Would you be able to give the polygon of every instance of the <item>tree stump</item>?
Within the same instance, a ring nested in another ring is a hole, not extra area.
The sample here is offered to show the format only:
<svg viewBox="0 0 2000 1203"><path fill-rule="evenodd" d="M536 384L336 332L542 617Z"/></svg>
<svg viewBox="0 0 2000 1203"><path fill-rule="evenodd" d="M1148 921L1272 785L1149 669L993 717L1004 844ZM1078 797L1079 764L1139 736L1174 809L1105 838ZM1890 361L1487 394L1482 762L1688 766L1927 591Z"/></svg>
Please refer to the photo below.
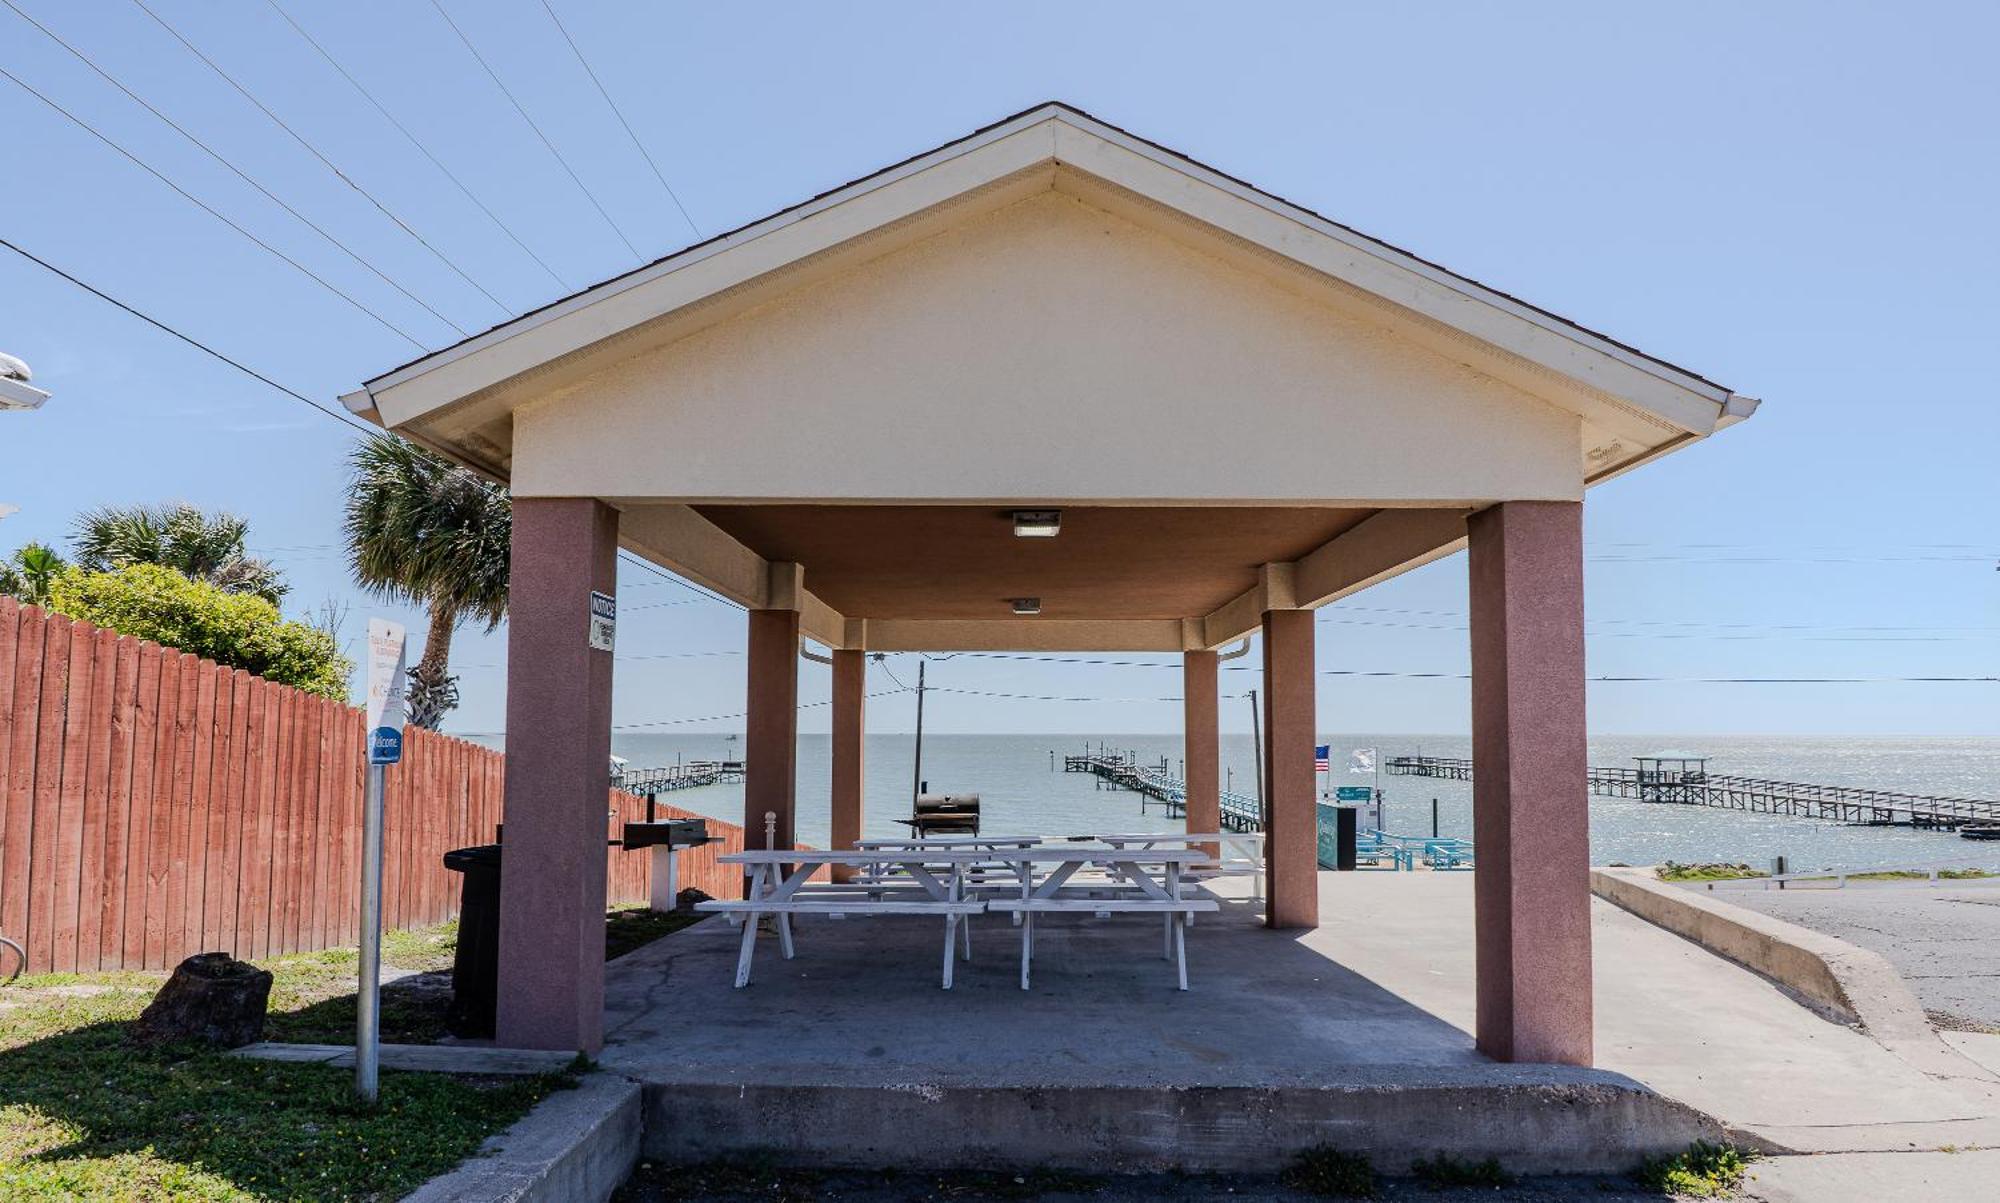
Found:
<svg viewBox="0 0 2000 1203"><path fill-rule="evenodd" d="M199 1043L221 1048L235 1048L261 1040L269 995L273 982L273 974L221 952L194 954L181 963L132 1027L132 1039L145 1044Z"/></svg>

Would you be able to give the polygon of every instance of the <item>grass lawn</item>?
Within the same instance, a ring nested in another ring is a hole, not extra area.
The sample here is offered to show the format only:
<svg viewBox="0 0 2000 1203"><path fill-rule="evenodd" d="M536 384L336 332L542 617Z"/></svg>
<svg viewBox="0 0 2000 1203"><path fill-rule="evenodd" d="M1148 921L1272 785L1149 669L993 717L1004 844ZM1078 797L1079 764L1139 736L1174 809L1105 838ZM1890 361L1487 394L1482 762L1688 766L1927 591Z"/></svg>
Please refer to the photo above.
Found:
<svg viewBox="0 0 2000 1203"><path fill-rule="evenodd" d="M351 1100L351 1070L237 1059L201 1049L145 1049L126 1043L126 1030L165 979L160 973L31 976L0 990L0 1200L390 1200L454 1165L568 1079L558 1077L472 1078L384 1071L378 1108L362 1109ZM274 976L266 1038L343 1044L353 1039L357 952L349 947L263 961ZM383 1038L389 1042L422 1043L438 1039L450 991L433 977L417 977L384 989ZM384 967L430 975L450 968L456 925L385 934ZM607 917L607 948L626 951L688 923L688 917L619 911Z"/></svg>

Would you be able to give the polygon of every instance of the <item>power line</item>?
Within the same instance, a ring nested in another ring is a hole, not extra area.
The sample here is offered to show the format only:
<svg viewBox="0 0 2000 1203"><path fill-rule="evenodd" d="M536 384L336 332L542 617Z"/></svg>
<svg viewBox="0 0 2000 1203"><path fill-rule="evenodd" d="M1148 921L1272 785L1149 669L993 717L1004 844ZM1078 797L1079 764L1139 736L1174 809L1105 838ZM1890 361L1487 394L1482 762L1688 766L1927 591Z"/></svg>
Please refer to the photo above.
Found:
<svg viewBox="0 0 2000 1203"><path fill-rule="evenodd" d="M428 350L422 342L336 286L216 210L12 72L0 66L0 73L24 90L200 208L418 348ZM257 190L370 271L435 315L433 310L323 230L134 93L20 9L10 0L0 1L64 47L94 71Z"/></svg>
<svg viewBox="0 0 2000 1203"><path fill-rule="evenodd" d="M1590 618L1590 625L1612 625L1690 629L1739 630L1747 631L1768 630L1791 632L1826 631L1851 632L1956 632L1987 633L2000 632L2000 627L1982 626L1838 625L1779 623L1720 623L1673 620ZM1329 608L1329 612L1354 612L1411 616L1466 619L1468 614L1462 610L1448 610L1383 607L1351 604L1343 601Z"/></svg>
<svg viewBox="0 0 2000 1203"><path fill-rule="evenodd" d="M564 278L526 244L524 240L483 202L421 141L274 0L265 2L330 66L442 174L478 209L561 288L574 292L575 285Z"/></svg>
<svg viewBox="0 0 2000 1203"><path fill-rule="evenodd" d="M612 725L612 731L625 731L747 718L747 711L737 713L667 719ZM504 731L452 733L462 738L495 737L505 735ZM898 690L879 690L863 695L866 701L908 691ZM830 700L802 703L796 706L797 710L824 708L832 704Z"/></svg>
<svg viewBox="0 0 2000 1203"><path fill-rule="evenodd" d="M616 101L604 86L604 82L590 66L590 60L584 57L584 52L562 22L562 18L556 15L556 8L546 0L542 0L542 10L548 13L548 18L562 35L562 39L570 45L570 54L576 55L576 60L592 83L598 85L598 96L602 96L620 125L626 130L626 138L632 139L632 146L646 162L646 166L652 169L652 177L660 183L660 188L666 191L666 197L674 203L674 208L680 211L680 219L687 224L697 238L702 237L702 230L688 214L688 207L680 203L680 196L674 192L674 187L666 181L666 174L660 171L660 165L654 159L644 143L638 140L638 136Z"/></svg>
<svg viewBox="0 0 2000 1203"><path fill-rule="evenodd" d="M189 335L105 292L1 236L0 245L132 316L263 384L364 435L374 436L382 432L343 412L332 409L254 369ZM708 600L734 606L733 602L702 589L637 556L621 551L618 555L627 562Z"/></svg>
<svg viewBox="0 0 2000 1203"><path fill-rule="evenodd" d="M513 310L441 252L400 217L338 167L324 154L186 37L174 26L160 16L142 0L131 0L137 7L261 112L351 189L366 199L381 213L418 243L442 264L483 295L505 314L512 317Z"/></svg>
<svg viewBox="0 0 2000 1203"><path fill-rule="evenodd" d="M372 433L372 429L345 414L327 407L200 341L156 319L0 236L0 245L95 296L103 301L272 388L307 405L321 413L365 433Z"/></svg>
<svg viewBox="0 0 2000 1203"><path fill-rule="evenodd" d="M557 149L550 139L535 122L463 31L437 0L430 0L431 5L450 28L492 81L586 197L636 259L643 256Z"/></svg>

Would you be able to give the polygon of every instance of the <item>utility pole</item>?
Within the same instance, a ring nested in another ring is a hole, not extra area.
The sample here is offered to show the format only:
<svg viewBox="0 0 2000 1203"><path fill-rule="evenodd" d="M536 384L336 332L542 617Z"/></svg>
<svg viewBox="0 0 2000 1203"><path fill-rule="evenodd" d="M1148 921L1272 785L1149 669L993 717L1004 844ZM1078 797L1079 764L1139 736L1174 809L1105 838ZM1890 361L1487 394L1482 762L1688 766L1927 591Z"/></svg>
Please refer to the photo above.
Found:
<svg viewBox="0 0 2000 1203"><path fill-rule="evenodd" d="M915 746L913 773L912 818L917 815L917 800L922 794L922 750L926 661L920 660L917 687Z"/></svg>
<svg viewBox="0 0 2000 1203"><path fill-rule="evenodd" d="M1263 764L1264 750L1261 734L1261 718L1257 689L1251 689L1248 695L1251 705L1251 716L1253 731L1253 743L1256 754L1255 758L1257 793L1260 823L1264 829L1268 831L1268 807L1265 800L1264 768Z"/></svg>

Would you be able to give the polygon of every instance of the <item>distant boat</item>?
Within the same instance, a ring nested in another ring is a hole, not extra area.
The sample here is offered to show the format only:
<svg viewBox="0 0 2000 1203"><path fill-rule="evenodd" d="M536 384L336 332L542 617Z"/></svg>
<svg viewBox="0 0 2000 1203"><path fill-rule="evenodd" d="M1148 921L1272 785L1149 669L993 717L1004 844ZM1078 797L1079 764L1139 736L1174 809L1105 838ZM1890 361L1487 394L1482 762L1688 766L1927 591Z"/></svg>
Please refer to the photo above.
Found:
<svg viewBox="0 0 2000 1203"><path fill-rule="evenodd" d="M1973 840L2000 840L2000 824L1989 823L1962 826L1959 833L1962 838Z"/></svg>

